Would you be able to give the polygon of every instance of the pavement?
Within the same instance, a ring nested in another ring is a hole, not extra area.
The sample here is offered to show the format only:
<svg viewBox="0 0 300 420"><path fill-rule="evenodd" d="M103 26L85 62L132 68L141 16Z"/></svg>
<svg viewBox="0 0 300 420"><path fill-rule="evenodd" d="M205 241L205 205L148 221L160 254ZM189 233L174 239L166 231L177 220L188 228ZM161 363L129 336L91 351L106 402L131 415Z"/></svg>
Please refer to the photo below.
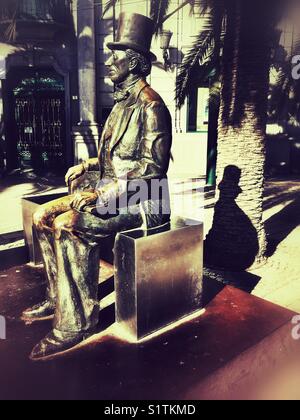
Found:
<svg viewBox="0 0 300 420"><path fill-rule="evenodd" d="M20 318L22 311L27 307L39 301L45 291L44 270L21 265L1 273L0 300L1 313L6 319L6 340L0 340L0 400L190 400L217 399L234 400L275 398L300 399L300 362L299 357L300 341L293 339L292 333L294 313L229 286L224 288L219 282L204 284L205 311L199 312L162 332L151 339L138 343L127 342L114 320L114 304L101 306L99 333L70 352L47 362L31 362L28 357L34 345L50 331L52 323L48 321L25 325ZM101 301L109 291L102 289ZM286 378L286 371L291 371L295 374Z"/></svg>
<svg viewBox="0 0 300 420"><path fill-rule="evenodd" d="M21 173L17 172L1 179L0 180L0 195L1 199L0 220L0 241L4 241L3 236L7 235L11 237L16 233L20 233L23 229L21 199L24 196L28 195L60 192L66 190L63 179L56 177L39 177L30 171Z"/></svg>
<svg viewBox="0 0 300 420"><path fill-rule="evenodd" d="M223 283L233 285L268 301L294 311L300 314L300 260L299 256L300 242L300 178L291 179L287 178L282 179L270 179L266 182L264 202L264 212L263 216L265 223L269 243L268 250L268 259L265 265L242 273L228 272L221 272L210 270L205 270L206 275ZM208 204L205 211L206 231L208 231L211 225L213 216L213 209Z"/></svg>
<svg viewBox="0 0 300 420"><path fill-rule="evenodd" d="M266 265L250 272L238 273L229 273L211 272L206 274L222 282L236 286L255 295L300 313L300 261L299 257L300 235L300 178L284 178L282 179L269 179L266 183L264 203L264 216L269 242L269 258ZM66 192L63 179L54 177L37 177L31 172L21 174L17 173L2 179L0 185L1 203L6 203L0 207L0 251L11 249L12 258L24 245L21 200L24 195L56 193ZM212 224L215 199L213 190L205 191L203 180L181 180L179 176L176 180L171 180L173 202L179 203L176 208L187 217L197 218L204 221L205 234L207 234ZM16 263L21 262L22 254L18 260L16 256Z"/></svg>
<svg viewBox="0 0 300 420"><path fill-rule="evenodd" d="M297 180L285 180L269 183L267 187L267 196L265 200L265 215L266 227L269 238L269 258L265 266L253 271L254 274L260 277L260 281L253 291L254 295L274 303L279 304L296 312L300 313L300 260L299 256L300 242L300 182Z"/></svg>
<svg viewBox="0 0 300 420"><path fill-rule="evenodd" d="M20 319L21 311L41 300L45 291L45 278L42 268L15 262L11 268L0 271L0 313L7 319L7 340L0 342L0 399L174 399L274 399L278 398L300 399L299 350L300 341L292 338L292 320L296 313L300 313L300 283L298 278L300 271L299 247L300 237L300 184L298 178L267 181L264 205L264 217L269 238L269 259L265 265L251 272L231 273L205 271L204 286L204 300L205 312L164 333L152 341L138 345L127 343L118 332L114 320L114 299L111 267L105 267L101 281L101 297L100 332L88 342L64 357L45 364L33 364L27 359L31 349L51 328L49 321L25 326ZM1 227L0 246L9 247L17 232L22 233L22 220L19 200L25 194L62 192L63 187L62 179L35 178L32 174L17 175L1 182L1 203L10 203L1 207ZM213 191L206 192L199 186L194 197L194 208L189 210L196 214L197 210L204 211L205 231L209 231L212 221L214 202ZM10 250L15 257L16 252L14 248Z"/></svg>

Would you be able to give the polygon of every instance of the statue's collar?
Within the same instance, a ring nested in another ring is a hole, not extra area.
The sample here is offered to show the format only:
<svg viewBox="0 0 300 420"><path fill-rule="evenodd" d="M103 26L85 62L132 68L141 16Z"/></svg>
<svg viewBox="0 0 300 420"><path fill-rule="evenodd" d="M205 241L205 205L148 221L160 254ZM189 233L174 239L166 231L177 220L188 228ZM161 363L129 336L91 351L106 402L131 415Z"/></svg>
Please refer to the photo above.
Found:
<svg viewBox="0 0 300 420"><path fill-rule="evenodd" d="M149 86L147 82L143 79L139 79L136 81L128 86L119 86L116 91L114 97L117 102L121 102L125 101L124 105L128 106L132 106L136 103L141 92L146 86Z"/></svg>

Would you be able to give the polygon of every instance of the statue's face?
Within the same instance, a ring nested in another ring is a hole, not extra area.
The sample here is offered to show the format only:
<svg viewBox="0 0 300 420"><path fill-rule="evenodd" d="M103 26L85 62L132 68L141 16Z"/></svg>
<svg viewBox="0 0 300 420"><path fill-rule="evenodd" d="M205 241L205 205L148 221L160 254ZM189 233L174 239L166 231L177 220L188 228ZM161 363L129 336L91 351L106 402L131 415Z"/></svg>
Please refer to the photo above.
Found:
<svg viewBox="0 0 300 420"><path fill-rule="evenodd" d="M105 64L108 68L108 72L109 76L113 83L118 84L122 83L126 80L130 73L130 63L129 59L128 59L125 51L117 50L113 50L111 56Z"/></svg>

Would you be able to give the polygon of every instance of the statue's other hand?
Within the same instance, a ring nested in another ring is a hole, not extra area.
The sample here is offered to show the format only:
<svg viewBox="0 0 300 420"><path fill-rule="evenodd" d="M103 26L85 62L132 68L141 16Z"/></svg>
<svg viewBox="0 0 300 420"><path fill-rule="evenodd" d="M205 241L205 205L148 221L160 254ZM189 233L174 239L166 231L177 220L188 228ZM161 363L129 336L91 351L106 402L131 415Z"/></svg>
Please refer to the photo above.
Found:
<svg viewBox="0 0 300 420"><path fill-rule="evenodd" d="M85 168L83 164L82 164L70 168L67 173L65 177L65 181L67 186L69 186L71 183L72 182L81 176L86 172Z"/></svg>
<svg viewBox="0 0 300 420"><path fill-rule="evenodd" d="M98 199L98 197L97 193L89 192L83 192L75 194L74 198L71 203L71 208L80 211L84 210L85 207L96 204Z"/></svg>

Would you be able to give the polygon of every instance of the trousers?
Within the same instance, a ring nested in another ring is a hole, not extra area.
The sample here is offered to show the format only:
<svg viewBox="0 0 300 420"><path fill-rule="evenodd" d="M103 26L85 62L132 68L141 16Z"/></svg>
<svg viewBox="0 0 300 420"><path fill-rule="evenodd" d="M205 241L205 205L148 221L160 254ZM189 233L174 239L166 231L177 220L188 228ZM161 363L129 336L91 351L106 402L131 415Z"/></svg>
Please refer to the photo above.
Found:
<svg viewBox="0 0 300 420"><path fill-rule="evenodd" d="M112 215L98 217L87 212L79 212L71 208L72 195L44 204L34 215L33 221L41 249L48 282L48 298L55 302L56 308L53 327L55 332L62 338L69 338L79 333L83 333L92 329L98 324L99 316L98 288L101 252L101 242L108 236L130 229L140 228L143 224L143 218L140 212L136 209L132 212L127 209Z"/></svg>

